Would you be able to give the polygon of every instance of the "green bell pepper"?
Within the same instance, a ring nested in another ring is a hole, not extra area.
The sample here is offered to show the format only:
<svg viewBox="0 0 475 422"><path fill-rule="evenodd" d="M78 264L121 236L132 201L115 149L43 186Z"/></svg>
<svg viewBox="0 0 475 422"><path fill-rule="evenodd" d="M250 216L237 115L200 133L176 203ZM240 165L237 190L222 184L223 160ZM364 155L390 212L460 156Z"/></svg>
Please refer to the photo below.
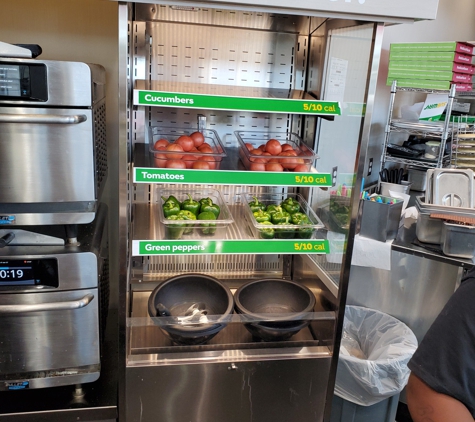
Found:
<svg viewBox="0 0 475 422"><path fill-rule="evenodd" d="M259 234L262 239L273 239L275 235L275 231L271 222L270 221L266 221L260 224L265 225L267 225L271 227L259 228L258 231L259 229Z"/></svg>
<svg viewBox="0 0 475 422"><path fill-rule="evenodd" d="M294 224L298 225L299 224L303 221L306 221L308 225L309 223L310 225L310 221L307 215L303 213L299 212L295 212L297 213L291 214L291 223Z"/></svg>
<svg viewBox="0 0 475 422"><path fill-rule="evenodd" d="M254 219L255 218L258 223L262 223L266 221L270 222L271 220L271 214L266 211L264 211L261 209L257 210L259 211L253 212Z"/></svg>
<svg viewBox="0 0 475 422"><path fill-rule="evenodd" d="M300 204L296 200L291 197L290 196L281 203L281 207L290 214L293 214L300 211Z"/></svg>
<svg viewBox="0 0 475 422"><path fill-rule="evenodd" d="M190 194L187 194L188 198L189 199L184 200L181 207L182 210L187 210L191 212L196 216L198 216L200 210L201 204L193 199Z"/></svg>
<svg viewBox="0 0 475 422"><path fill-rule="evenodd" d="M178 205L173 201L169 201L167 200L162 206L162 208L165 218L167 218L172 215L177 215L180 210L180 206Z"/></svg>
<svg viewBox="0 0 475 422"><path fill-rule="evenodd" d="M249 206L252 212L255 212L259 210L260 209L264 211L266 210L266 205L259 201L256 196L252 196L254 200L249 203Z"/></svg>
<svg viewBox="0 0 475 422"><path fill-rule="evenodd" d="M174 224L166 224L165 227L165 234L167 239L181 239L185 229L185 225L181 222L180 223ZM166 219L168 220L172 220L176 221L181 219L176 215L171 215Z"/></svg>
<svg viewBox="0 0 475 422"><path fill-rule="evenodd" d="M175 196L171 195L167 198L166 199L163 195L162 198L163 202L164 200L164 204L168 202L170 202L175 203L180 209L181 207L181 203Z"/></svg>
<svg viewBox="0 0 475 422"><path fill-rule="evenodd" d="M309 239L312 237L314 229L312 227L308 227L309 224L311 224L310 219L309 221L307 217L307 220L303 220L299 223L296 225L301 226L305 226L303 227L299 227L297 230L297 237L300 238L305 239Z"/></svg>
<svg viewBox="0 0 475 422"><path fill-rule="evenodd" d="M205 212L211 212L215 215L216 219L219 217L220 212L220 208L217 204L213 203L212 199L210 198L204 198L199 201L201 205L200 208L200 213Z"/></svg>
<svg viewBox="0 0 475 422"><path fill-rule="evenodd" d="M282 223L289 224L290 222L290 214L286 211L281 208L283 207L279 207L280 209L273 213L271 217L271 221L273 224L277 224Z"/></svg>
<svg viewBox="0 0 475 422"><path fill-rule="evenodd" d="M177 216L179 220L191 221L196 220L196 216L190 211L186 210L180 210L182 211L178 212ZM185 224L185 228L183 234L188 234L192 232L193 230L193 224Z"/></svg>
<svg viewBox="0 0 475 422"><path fill-rule="evenodd" d="M203 223L199 225L203 228L201 230L204 235L211 235L215 233L216 231L216 224L212 223ZM207 211L209 212L203 212L198 215L197 220L216 220L216 217L214 213Z"/></svg>
<svg viewBox="0 0 475 422"><path fill-rule="evenodd" d="M266 207L266 211L271 214L272 214L280 210L280 206L276 204L271 204Z"/></svg>
<svg viewBox="0 0 475 422"><path fill-rule="evenodd" d="M285 226L287 227L277 228L275 229L275 233L277 238L284 239L289 239L294 237L295 235L295 231L294 229L289 227L289 223L281 222L276 225L278 226Z"/></svg>

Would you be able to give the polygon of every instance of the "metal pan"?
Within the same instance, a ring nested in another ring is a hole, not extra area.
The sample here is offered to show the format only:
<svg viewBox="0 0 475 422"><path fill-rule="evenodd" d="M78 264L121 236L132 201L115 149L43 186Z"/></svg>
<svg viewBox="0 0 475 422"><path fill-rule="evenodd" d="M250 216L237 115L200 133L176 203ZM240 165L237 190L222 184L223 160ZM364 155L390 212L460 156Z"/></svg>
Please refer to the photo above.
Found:
<svg viewBox="0 0 475 422"><path fill-rule="evenodd" d="M434 169L432 180L432 203L436 205L440 205L456 207L473 208L474 204L474 180L473 171L469 169Z"/></svg>

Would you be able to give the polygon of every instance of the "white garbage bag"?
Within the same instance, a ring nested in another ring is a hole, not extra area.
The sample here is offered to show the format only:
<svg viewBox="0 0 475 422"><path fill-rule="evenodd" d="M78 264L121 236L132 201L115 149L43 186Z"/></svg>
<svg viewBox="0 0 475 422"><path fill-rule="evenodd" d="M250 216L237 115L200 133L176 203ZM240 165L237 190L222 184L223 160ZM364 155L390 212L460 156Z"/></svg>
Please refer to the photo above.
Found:
<svg viewBox="0 0 475 422"><path fill-rule="evenodd" d="M407 383L410 372L407 365L418 345L415 335L405 324L393 317L379 311L357 306L347 306L345 310L345 317L334 393L341 398L362 406L370 406L401 392Z"/></svg>

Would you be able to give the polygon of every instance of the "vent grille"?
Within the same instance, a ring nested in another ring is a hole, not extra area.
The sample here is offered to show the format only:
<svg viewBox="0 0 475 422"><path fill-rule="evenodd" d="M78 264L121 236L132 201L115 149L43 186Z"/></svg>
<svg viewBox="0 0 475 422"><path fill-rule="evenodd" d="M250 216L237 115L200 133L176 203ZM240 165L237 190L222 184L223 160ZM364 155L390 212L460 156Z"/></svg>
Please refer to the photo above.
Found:
<svg viewBox="0 0 475 422"><path fill-rule="evenodd" d="M97 105L94 110L94 135L95 151L96 185L96 191L97 199L100 199L107 177L108 168L107 157L106 125L106 113L105 100Z"/></svg>

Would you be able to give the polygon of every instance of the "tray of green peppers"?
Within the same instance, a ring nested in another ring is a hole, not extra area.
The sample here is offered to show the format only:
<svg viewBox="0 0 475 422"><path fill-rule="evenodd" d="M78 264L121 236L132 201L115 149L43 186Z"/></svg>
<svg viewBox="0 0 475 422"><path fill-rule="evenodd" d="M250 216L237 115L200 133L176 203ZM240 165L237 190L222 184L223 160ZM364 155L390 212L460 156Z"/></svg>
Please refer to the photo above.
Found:
<svg viewBox="0 0 475 422"><path fill-rule="evenodd" d="M160 222L165 226L165 239L199 239L204 237L215 236L225 237L227 228L234 221L230 212L219 190L208 188L189 188L187 189L159 189L158 193L161 203L159 208L160 212Z"/></svg>
<svg viewBox="0 0 475 422"><path fill-rule="evenodd" d="M245 209L245 214L253 232L257 237L265 239L309 239L313 237L317 229L324 228L323 224L310 206L300 194L260 194L244 193L242 195Z"/></svg>

